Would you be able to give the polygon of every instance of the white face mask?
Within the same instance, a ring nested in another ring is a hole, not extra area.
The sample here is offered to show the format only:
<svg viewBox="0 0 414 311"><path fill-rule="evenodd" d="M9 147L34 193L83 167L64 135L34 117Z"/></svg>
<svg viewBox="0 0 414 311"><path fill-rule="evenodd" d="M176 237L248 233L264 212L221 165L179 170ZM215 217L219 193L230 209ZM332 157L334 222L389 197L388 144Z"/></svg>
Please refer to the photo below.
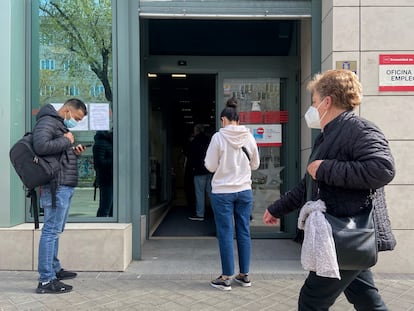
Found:
<svg viewBox="0 0 414 311"><path fill-rule="evenodd" d="M319 117L319 113L318 110L322 103L323 103L324 99L320 102L320 103L317 108L310 106L304 116L308 127L314 129L320 129L321 127L320 122L326 114L326 111L325 113L322 117L322 118Z"/></svg>

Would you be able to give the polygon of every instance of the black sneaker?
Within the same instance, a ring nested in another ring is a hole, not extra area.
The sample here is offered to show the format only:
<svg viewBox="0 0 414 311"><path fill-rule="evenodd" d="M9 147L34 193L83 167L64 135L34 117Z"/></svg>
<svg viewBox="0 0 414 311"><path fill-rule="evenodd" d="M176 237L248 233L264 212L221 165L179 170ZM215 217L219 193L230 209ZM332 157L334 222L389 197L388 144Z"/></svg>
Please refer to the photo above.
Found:
<svg viewBox="0 0 414 311"><path fill-rule="evenodd" d="M56 278L59 280L72 279L76 277L77 275L77 273L70 271L66 271L68 270L61 269L60 271L56 272Z"/></svg>
<svg viewBox="0 0 414 311"><path fill-rule="evenodd" d="M188 217L189 220L198 221L204 221L204 217L200 217L200 216L195 215L193 216Z"/></svg>
<svg viewBox="0 0 414 311"><path fill-rule="evenodd" d="M228 291L232 289L231 286L231 279L224 279L222 278L224 277L220 276L216 279L211 281L210 284L212 287L217 288L219 289Z"/></svg>
<svg viewBox="0 0 414 311"><path fill-rule="evenodd" d="M44 284L43 285L40 281L36 290L36 293L41 294L49 293L52 294L66 293L71 291L73 287L70 285L65 284L56 279L54 279Z"/></svg>
<svg viewBox="0 0 414 311"><path fill-rule="evenodd" d="M234 281L243 287L249 287L251 286L251 282L248 276L249 275L243 275L243 276L239 274L234 279Z"/></svg>

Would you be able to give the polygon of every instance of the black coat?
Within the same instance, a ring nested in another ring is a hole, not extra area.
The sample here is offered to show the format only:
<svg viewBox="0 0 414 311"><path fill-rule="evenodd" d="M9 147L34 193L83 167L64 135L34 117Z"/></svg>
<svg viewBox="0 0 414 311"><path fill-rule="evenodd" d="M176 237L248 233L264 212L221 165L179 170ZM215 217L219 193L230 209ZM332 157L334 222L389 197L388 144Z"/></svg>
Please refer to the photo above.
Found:
<svg viewBox="0 0 414 311"><path fill-rule="evenodd" d="M317 138L313 147L315 160L320 159L324 160L317 171L316 176L316 181L312 180L311 200L321 199L326 203L328 213L338 216L351 216L357 214L363 207L372 207L369 198L370 191L380 188L389 183L394 177L395 172L394 161L387 141L382 132L372 123L357 116L352 112L348 111L341 114L325 126L324 130ZM299 184L268 207L268 211L274 216L278 218L294 210L301 208L307 199L306 192L306 175Z"/></svg>
<svg viewBox="0 0 414 311"><path fill-rule="evenodd" d="M62 155L61 168L58 178L58 185L63 185L75 187L78 182L78 175L77 156L72 149L72 145L69 139L62 135L70 130L64 125L63 120L52 105L49 104L42 107L36 117L37 122L33 130L33 146L36 153L40 156L53 156L60 160Z"/></svg>
<svg viewBox="0 0 414 311"><path fill-rule="evenodd" d="M93 148L93 152L94 166L96 173L96 181L98 186L109 186L113 184L113 137L111 132L105 131L97 131L94 138L95 142Z"/></svg>
<svg viewBox="0 0 414 311"><path fill-rule="evenodd" d="M208 136L203 133L198 133L191 142L188 155L189 167L193 175L205 175L210 173L206 168L204 164L204 160L206 156L206 152L209 145L209 140Z"/></svg>

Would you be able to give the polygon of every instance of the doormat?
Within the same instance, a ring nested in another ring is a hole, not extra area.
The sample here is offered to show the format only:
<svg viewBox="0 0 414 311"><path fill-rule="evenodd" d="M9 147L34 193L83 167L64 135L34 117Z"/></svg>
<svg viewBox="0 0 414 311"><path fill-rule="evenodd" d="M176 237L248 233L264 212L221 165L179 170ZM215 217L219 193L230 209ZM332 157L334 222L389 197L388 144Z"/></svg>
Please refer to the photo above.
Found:
<svg viewBox="0 0 414 311"><path fill-rule="evenodd" d="M211 211L206 209L206 213L204 221L192 221L187 218L195 213L188 208L184 206L173 206L168 213L164 219L155 231L153 236L164 237L179 237L216 236L216 231L215 226L214 217Z"/></svg>

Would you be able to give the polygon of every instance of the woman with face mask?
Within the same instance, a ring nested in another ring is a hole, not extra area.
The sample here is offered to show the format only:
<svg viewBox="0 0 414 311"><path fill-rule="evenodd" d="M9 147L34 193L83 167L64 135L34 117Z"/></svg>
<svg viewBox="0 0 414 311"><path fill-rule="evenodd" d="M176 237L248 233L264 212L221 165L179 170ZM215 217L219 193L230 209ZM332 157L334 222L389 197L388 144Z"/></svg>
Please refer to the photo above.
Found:
<svg viewBox="0 0 414 311"><path fill-rule="evenodd" d="M315 201L320 199L325 202L326 212L338 217L353 216L364 211L372 209L371 193L389 183L395 175L394 161L388 143L380 129L372 123L354 114L353 110L362 102L362 87L355 74L348 70L329 70L322 74L317 74L308 85L308 89L312 94L312 105L305 114L305 120L309 128L322 130L315 140L305 176L299 184L269 206L264 213L263 220L267 225L277 224L279 218L301 207L309 200ZM328 310L334 303L337 297L343 292L350 303L358 310L388 310L375 285L371 271L367 269L358 271L350 270L339 270L340 280L317 275L315 271L310 272L300 292L298 310Z"/></svg>

